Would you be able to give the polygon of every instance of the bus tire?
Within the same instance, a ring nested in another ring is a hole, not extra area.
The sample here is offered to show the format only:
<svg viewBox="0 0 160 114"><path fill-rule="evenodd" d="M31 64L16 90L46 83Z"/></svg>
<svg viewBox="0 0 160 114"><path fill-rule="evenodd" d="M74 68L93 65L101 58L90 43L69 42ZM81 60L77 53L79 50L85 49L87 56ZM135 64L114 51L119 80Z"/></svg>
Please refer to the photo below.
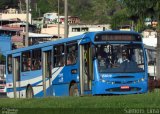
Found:
<svg viewBox="0 0 160 114"><path fill-rule="evenodd" d="M33 98L33 90L31 86L28 86L26 92L26 98Z"/></svg>
<svg viewBox="0 0 160 114"><path fill-rule="evenodd" d="M69 91L69 96L79 96L79 93L78 88L76 83L75 83L71 85Z"/></svg>

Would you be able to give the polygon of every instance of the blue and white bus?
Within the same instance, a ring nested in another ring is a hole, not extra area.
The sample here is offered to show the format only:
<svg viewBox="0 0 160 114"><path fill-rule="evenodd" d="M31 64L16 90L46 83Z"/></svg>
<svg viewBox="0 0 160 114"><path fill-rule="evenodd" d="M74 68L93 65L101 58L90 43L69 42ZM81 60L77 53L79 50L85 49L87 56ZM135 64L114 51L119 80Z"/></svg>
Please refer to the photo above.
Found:
<svg viewBox="0 0 160 114"><path fill-rule="evenodd" d="M130 94L143 93L147 92L148 88L148 84L147 66L145 49L140 34L132 31L100 31L98 32L89 32L81 35L68 38L61 39L54 41L48 42L14 50L7 52L6 74L7 82L7 96L13 98L25 98L53 96L68 96L89 95L122 94ZM120 62L119 57L125 55L127 55L124 60L123 56Z"/></svg>

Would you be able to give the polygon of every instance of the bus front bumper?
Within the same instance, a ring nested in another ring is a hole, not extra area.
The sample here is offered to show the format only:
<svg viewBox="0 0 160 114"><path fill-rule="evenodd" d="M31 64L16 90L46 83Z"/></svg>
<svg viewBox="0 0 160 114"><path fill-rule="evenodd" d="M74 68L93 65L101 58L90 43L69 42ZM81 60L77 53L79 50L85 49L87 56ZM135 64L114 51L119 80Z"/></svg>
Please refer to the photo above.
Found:
<svg viewBox="0 0 160 114"><path fill-rule="evenodd" d="M111 94L133 94L146 93L148 90L148 83L146 82L145 81L134 84L135 83L131 84L108 84L104 82L98 81L100 82L95 82L93 88L92 94L94 95L98 95Z"/></svg>

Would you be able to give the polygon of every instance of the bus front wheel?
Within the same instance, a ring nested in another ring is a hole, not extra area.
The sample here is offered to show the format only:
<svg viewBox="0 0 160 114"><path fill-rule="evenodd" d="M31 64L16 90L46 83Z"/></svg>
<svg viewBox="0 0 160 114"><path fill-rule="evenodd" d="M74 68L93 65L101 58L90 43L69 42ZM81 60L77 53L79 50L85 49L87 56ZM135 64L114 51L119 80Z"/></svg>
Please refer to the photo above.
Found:
<svg viewBox="0 0 160 114"><path fill-rule="evenodd" d="M72 84L69 90L69 95L72 96L79 96L79 93L78 88L76 83L75 83L73 84Z"/></svg>
<svg viewBox="0 0 160 114"><path fill-rule="evenodd" d="M33 98L33 90L31 86L28 86L27 89L26 94L26 98Z"/></svg>

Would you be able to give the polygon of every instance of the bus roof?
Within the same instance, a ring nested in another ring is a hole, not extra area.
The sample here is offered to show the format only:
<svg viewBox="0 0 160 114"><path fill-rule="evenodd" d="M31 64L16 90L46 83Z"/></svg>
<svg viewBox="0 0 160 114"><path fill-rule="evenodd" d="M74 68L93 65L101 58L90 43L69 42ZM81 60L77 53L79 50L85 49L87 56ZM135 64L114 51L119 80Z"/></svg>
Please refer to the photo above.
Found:
<svg viewBox="0 0 160 114"><path fill-rule="evenodd" d="M64 43L66 42L78 40L84 37L86 35L84 34L76 36L67 38L61 38L57 40L48 42L42 43L39 44L26 47L13 50L7 52L7 54L15 53L29 50L43 47L47 47L51 45L54 45Z"/></svg>
<svg viewBox="0 0 160 114"><path fill-rule="evenodd" d="M51 45L54 45L63 43L72 41L79 40L85 37L84 36L88 37L86 36L90 35L93 36L93 39L92 37L91 41L94 41L94 37L96 34L131 34L140 35L140 34L134 31L124 31L114 30L110 30L108 31L101 31L91 32L87 32L83 34L80 35L67 38L61 38L57 40L43 43L35 45L34 45L27 47L17 49L13 50L7 52L7 54L15 53L29 50L43 47L47 47Z"/></svg>
<svg viewBox="0 0 160 114"><path fill-rule="evenodd" d="M99 31L94 33L101 33L104 34L102 33L111 34L131 34L140 35L140 33L133 31L127 31L113 30L110 30L106 31Z"/></svg>

